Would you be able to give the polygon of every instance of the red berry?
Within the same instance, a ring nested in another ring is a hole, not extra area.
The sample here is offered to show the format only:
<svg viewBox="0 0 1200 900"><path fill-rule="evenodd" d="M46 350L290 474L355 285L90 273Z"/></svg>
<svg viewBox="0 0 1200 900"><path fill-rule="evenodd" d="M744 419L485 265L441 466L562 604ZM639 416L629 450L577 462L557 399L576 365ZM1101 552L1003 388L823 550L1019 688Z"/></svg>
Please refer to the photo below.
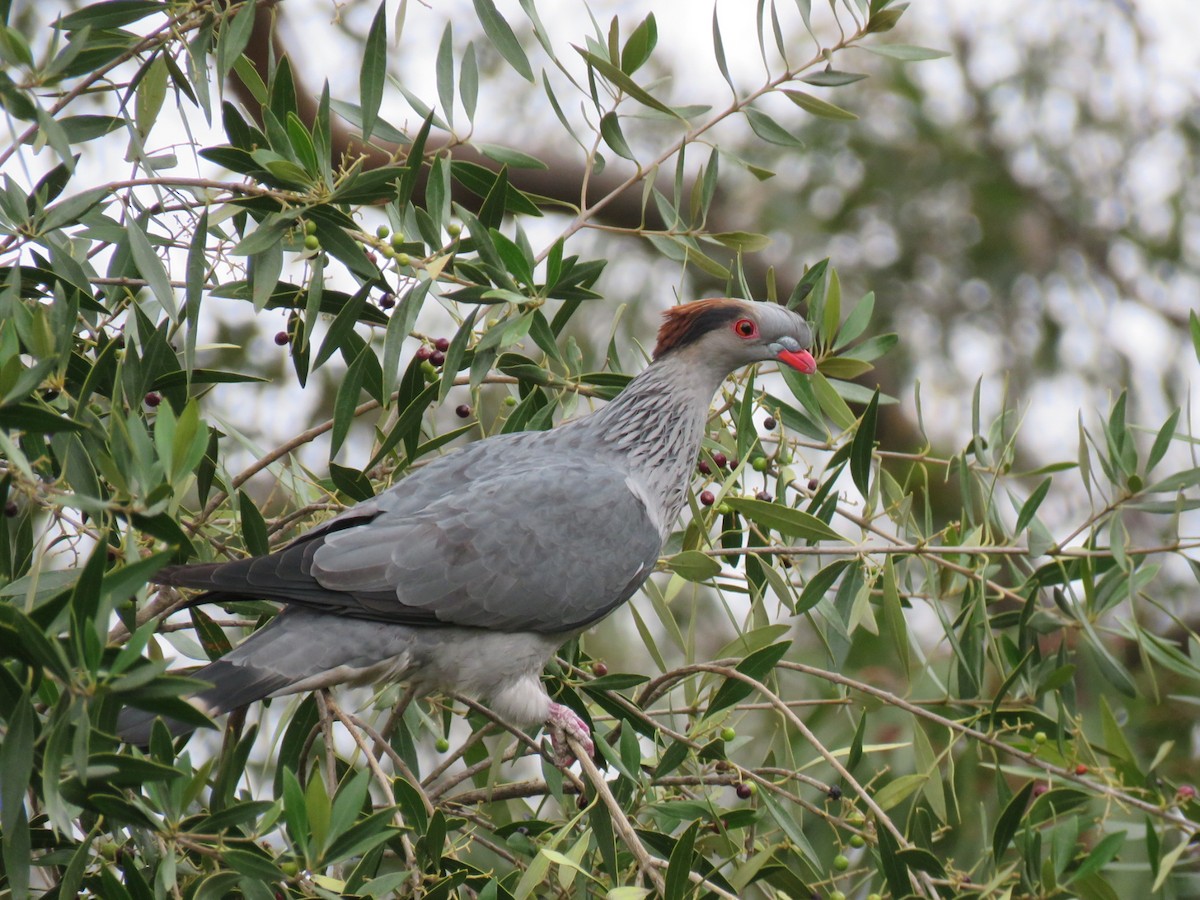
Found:
<svg viewBox="0 0 1200 900"><path fill-rule="evenodd" d="M423 362L430 359L433 351L427 345L421 345L416 351L415 355L417 360Z"/></svg>
<svg viewBox="0 0 1200 900"><path fill-rule="evenodd" d="M699 496L699 502L705 506L712 506L715 501L715 496L710 490L704 490Z"/></svg>
<svg viewBox="0 0 1200 900"><path fill-rule="evenodd" d="M712 454L712 459L715 465L719 468L725 468L728 463L728 459L724 453L718 451Z"/></svg>
<svg viewBox="0 0 1200 900"><path fill-rule="evenodd" d="M469 418L472 412L471 406L467 404L461 404L456 407L455 412L457 416L464 419Z"/></svg>
<svg viewBox="0 0 1200 900"><path fill-rule="evenodd" d="M152 391L146 394L144 398L144 402L146 406L153 408L157 407L161 403L162 397L158 392Z"/></svg>
<svg viewBox="0 0 1200 900"><path fill-rule="evenodd" d="M1196 787L1190 784L1183 784L1178 787L1176 795L1178 800L1182 802L1195 799L1197 795L1197 791Z"/></svg>
<svg viewBox="0 0 1200 900"><path fill-rule="evenodd" d="M608 666L603 662L595 662L592 666L593 674L598 677L602 677L608 674Z"/></svg>
<svg viewBox="0 0 1200 900"><path fill-rule="evenodd" d="M700 460L697 465L697 468L700 473L707 476L712 474L712 469L706 461Z"/></svg>
<svg viewBox="0 0 1200 900"><path fill-rule="evenodd" d="M444 353L447 351L450 345L450 341L444 337L439 337L434 342L435 349Z"/></svg>
<svg viewBox="0 0 1200 900"><path fill-rule="evenodd" d="M1048 791L1050 786L1044 782L1036 782L1031 792L1031 798L1035 799Z"/></svg>
<svg viewBox="0 0 1200 900"><path fill-rule="evenodd" d="M751 785L745 782L739 782L736 787L735 790L738 797L743 800L748 799L752 796L753 792Z"/></svg>
<svg viewBox="0 0 1200 900"><path fill-rule="evenodd" d="M1089 770L1087 765L1083 764L1078 764L1075 768L1075 775L1080 776L1087 774Z"/></svg>
<svg viewBox="0 0 1200 900"><path fill-rule="evenodd" d="M282 346L287 345L290 340L288 333L285 331L280 331L275 335L274 340L277 345Z"/></svg>
<svg viewBox="0 0 1200 900"><path fill-rule="evenodd" d="M777 422L775 418L771 417L767 417L764 421L764 428L769 431L774 430L777 426Z"/></svg>
<svg viewBox="0 0 1200 900"><path fill-rule="evenodd" d="M429 360L435 367L439 367L443 365L445 361L445 354L440 350L435 350L429 355Z"/></svg>

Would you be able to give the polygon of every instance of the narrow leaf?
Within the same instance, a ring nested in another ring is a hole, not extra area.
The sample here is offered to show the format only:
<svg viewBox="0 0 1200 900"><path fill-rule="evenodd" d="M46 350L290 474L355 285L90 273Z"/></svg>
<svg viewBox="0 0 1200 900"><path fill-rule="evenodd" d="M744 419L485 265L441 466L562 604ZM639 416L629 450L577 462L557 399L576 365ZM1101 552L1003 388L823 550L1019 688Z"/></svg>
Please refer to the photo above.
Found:
<svg viewBox="0 0 1200 900"><path fill-rule="evenodd" d="M375 125L382 100L385 81L387 60L386 47L387 32L386 15L387 0L381 0L374 17L365 42L360 72L360 94L362 125L362 139L368 141Z"/></svg>

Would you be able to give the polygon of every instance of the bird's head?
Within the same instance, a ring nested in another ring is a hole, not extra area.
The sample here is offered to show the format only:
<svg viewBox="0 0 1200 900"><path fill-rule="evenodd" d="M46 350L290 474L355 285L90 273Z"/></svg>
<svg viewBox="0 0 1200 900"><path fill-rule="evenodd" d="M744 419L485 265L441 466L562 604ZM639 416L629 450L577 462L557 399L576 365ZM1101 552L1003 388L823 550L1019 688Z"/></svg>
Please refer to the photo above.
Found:
<svg viewBox="0 0 1200 900"><path fill-rule="evenodd" d="M816 363L808 349L812 343L811 329L802 317L781 305L724 298L697 301L673 307L665 312L653 356L655 360L677 353L692 353L730 371L755 362L777 360L805 374L816 372Z"/></svg>

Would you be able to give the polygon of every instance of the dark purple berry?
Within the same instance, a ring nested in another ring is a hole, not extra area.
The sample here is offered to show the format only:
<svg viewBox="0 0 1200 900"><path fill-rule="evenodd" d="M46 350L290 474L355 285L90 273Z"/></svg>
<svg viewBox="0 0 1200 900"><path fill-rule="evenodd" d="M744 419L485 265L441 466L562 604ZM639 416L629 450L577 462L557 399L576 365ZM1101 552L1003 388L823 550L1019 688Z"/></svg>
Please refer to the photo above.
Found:
<svg viewBox="0 0 1200 900"><path fill-rule="evenodd" d="M433 351L427 345L421 345L416 351L415 355L417 360L423 362L430 359Z"/></svg>
<svg viewBox="0 0 1200 900"><path fill-rule="evenodd" d="M842 790L837 784L829 787L827 793L830 798L834 800L838 800L842 798L843 794Z"/></svg>
<svg viewBox="0 0 1200 900"><path fill-rule="evenodd" d="M44 391L42 395L42 399L48 402L52 401L59 396L59 391L52 388Z"/></svg>
<svg viewBox="0 0 1200 900"><path fill-rule="evenodd" d="M741 782L737 784L735 789L737 796L741 799L745 800L750 798L753 793L753 789L749 783Z"/></svg>
<svg viewBox="0 0 1200 900"><path fill-rule="evenodd" d="M700 503L705 506L712 506L715 502L715 496L710 490L705 490L700 493L699 498Z"/></svg>
<svg viewBox="0 0 1200 900"><path fill-rule="evenodd" d="M807 489L810 491L816 491L819 486L819 482L815 479L809 479L807 483Z"/></svg>
<svg viewBox="0 0 1200 900"><path fill-rule="evenodd" d="M285 331L280 331L274 336L274 340L277 345L282 346L287 345L290 340L288 333Z"/></svg>
<svg viewBox="0 0 1200 900"><path fill-rule="evenodd" d="M391 290L381 295L379 302L379 306L383 309L392 309L395 305L395 294Z"/></svg>
<svg viewBox="0 0 1200 900"><path fill-rule="evenodd" d="M729 466L731 469L735 469L740 465L740 460L736 457L729 460Z"/></svg>
<svg viewBox="0 0 1200 900"><path fill-rule="evenodd" d="M771 502L773 499L771 495L768 491L764 490L760 490L755 495L758 500L767 502Z"/></svg>
<svg viewBox="0 0 1200 900"><path fill-rule="evenodd" d="M700 460L697 465L698 471L703 475L707 476L712 474L712 469L706 461Z"/></svg>
<svg viewBox="0 0 1200 900"><path fill-rule="evenodd" d="M443 365L445 361L445 353L440 350L435 350L429 355L429 360L435 367L439 367Z"/></svg>
<svg viewBox="0 0 1200 900"><path fill-rule="evenodd" d="M774 430L777 426L777 420L773 417L767 417L764 421L764 428L769 431Z"/></svg>
<svg viewBox="0 0 1200 900"><path fill-rule="evenodd" d="M144 398L144 402L146 406L153 408L157 407L161 403L162 399L161 394L152 390L146 394Z"/></svg>
<svg viewBox="0 0 1200 900"><path fill-rule="evenodd" d="M447 351L450 345L450 341L444 337L439 337L434 342L435 349L444 353Z"/></svg>
<svg viewBox="0 0 1200 900"><path fill-rule="evenodd" d="M15 500L10 499L5 503L4 512L5 516L9 518L15 518L19 513L19 506Z"/></svg>
<svg viewBox="0 0 1200 900"><path fill-rule="evenodd" d="M461 404L456 407L455 412L458 417L464 419L469 418L472 413L472 409L470 405L466 404Z"/></svg>
<svg viewBox="0 0 1200 900"><path fill-rule="evenodd" d="M712 454L713 463L719 468L725 468L728 463L728 459L724 453L717 451Z"/></svg>
<svg viewBox="0 0 1200 900"><path fill-rule="evenodd" d="M592 668L593 674L598 677L602 677L608 674L608 668L606 664L600 661L593 663Z"/></svg>

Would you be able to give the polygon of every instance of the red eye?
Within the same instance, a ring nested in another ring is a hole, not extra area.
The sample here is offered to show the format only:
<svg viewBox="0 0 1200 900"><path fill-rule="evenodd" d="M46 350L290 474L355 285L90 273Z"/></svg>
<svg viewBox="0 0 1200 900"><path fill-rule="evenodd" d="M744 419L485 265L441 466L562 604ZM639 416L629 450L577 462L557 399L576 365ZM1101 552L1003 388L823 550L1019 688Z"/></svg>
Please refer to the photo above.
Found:
<svg viewBox="0 0 1200 900"><path fill-rule="evenodd" d="M758 330L754 321L748 318L741 318L736 321L733 326L736 333L743 338L751 338L758 336Z"/></svg>

